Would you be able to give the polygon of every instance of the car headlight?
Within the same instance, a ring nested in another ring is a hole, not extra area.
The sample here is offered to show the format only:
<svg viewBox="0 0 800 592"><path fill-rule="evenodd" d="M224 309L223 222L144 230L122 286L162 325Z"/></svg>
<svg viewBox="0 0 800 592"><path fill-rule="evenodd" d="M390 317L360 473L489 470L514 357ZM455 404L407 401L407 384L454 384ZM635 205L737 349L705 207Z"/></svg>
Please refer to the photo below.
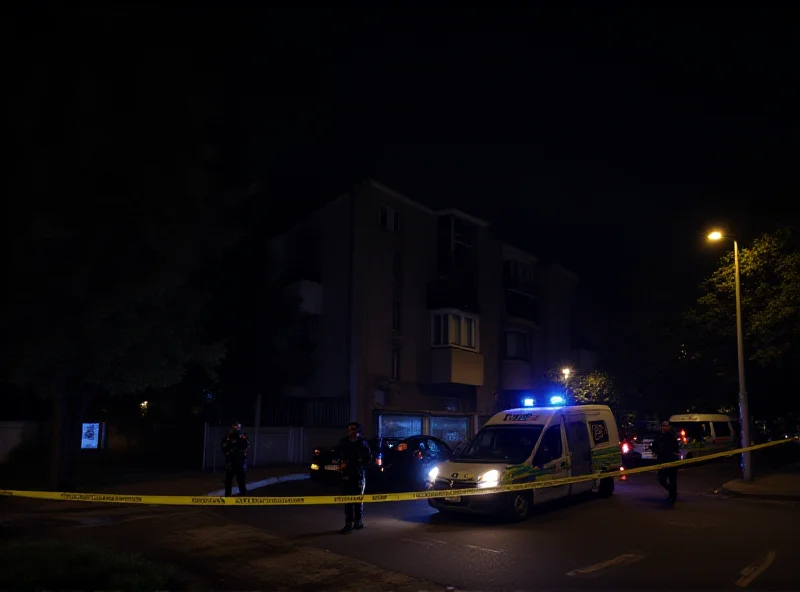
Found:
<svg viewBox="0 0 800 592"><path fill-rule="evenodd" d="M429 471L428 475L429 479L431 482L435 481L439 473L439 471L438 467L434 467Z"/></svg>
<svg viewBox="0 0 800 592"><path fill-rule="evenodd" d="M497 487L499 483L500 473L496 470L490 470L485 473L479 477L478 482L478 488L488 488Z"/></svg>

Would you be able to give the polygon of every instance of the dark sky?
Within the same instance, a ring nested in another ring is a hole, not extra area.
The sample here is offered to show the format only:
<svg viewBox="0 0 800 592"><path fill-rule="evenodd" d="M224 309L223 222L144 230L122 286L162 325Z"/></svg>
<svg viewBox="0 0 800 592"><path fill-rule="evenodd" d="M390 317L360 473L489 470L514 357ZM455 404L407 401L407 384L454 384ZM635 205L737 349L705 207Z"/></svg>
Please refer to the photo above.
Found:
<svg viewBox="0 0 800 592"><path fill-rule="evenodd" d="M453 10L381 13L372 4L354 5L349 13L324 5L298 9L266 3L193 3L186 3L179 17L152 8L116 21L86 17L109 7L101 2L75 16L75 27L66 27L62 14L51 22L61 42L35 43L38 52L82 51L94 60L101 56L107 71L125 67L114 52L124 52L129 64L140 53L158 57L159 47L180 48L194 69L208 72L207 82L219 104L218 145L231 179L244 184L257 180L266 187L262 215L265 220L279 213L303 210L339 194L360 177L371 177L431 206L455 206L492 222L509 241L542 257L559 260L582 276L584 296L594 312L677 309L691 297L698 278L709 272L722 250L702 243L703 233L712 221L727 223L747 241L758 233L797 219L798 106L796 9L781 6L733 11L726 5L663 5L663 12L643 5L541 3L525 12ZM106 35L91 45L89 35Z"/></svg>
<svg viewBox="0 0 800 592"><path fill-rule="evenodd" d="M246 97L239 121L249 141L242 144L261 175L273 175L271 186L284 195L332 195L360 175L369 176L431 206L457 206L492 222L514 243L543 256L558 259L581 275L595 308L672 305L691 296L696 279L708 271L721 250L703 245L703 232L712 221L725 222L747 239L782 222L796 219L798 106L795 54L799 54L790 10L697 10L611 9L605 6L586 10L549 8L525 13L450 14L442 21L433 15L305 14L303 20L275 13L242 30L239 69L228 72L237 98Z"/></svg>

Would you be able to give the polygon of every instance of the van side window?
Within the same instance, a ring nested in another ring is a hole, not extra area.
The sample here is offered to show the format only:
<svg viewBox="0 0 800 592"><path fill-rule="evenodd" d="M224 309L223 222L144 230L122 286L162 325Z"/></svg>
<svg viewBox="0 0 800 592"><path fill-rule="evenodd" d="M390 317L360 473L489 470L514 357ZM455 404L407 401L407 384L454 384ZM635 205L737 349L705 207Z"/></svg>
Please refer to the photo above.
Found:
<svg viewBox="0 0 800 592"><path fill-rule="evenodd" d="M534 459L533 465L541 467L548 463L563 457L563 449L561 429L561 425L551 427L545 432L538 450Z"/></svg>
<svg viewBox="0 0 800 592"><path fill-rule="evenodd" d="M602 420L588 422L594 443L596 445L610 441L609 440L609 434L606 422Z"/></svg>
<svg viewBox="0 0 800 592"><path fill-rule="evenodd" d="M728 422L713 422L713 426L716 437L729 437L733 434L731 434L730 426Z"/></svg>

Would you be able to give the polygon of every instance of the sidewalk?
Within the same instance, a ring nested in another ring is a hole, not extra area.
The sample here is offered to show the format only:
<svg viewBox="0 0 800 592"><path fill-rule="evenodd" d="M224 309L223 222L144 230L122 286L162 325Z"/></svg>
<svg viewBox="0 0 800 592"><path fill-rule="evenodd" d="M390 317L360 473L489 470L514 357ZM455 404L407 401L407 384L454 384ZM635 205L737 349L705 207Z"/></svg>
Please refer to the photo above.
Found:
<svg viewBox="0 0 800 592"><path fill-rule="evenodd" d="M225 472L206 473L186 471L172 474L139 475L137 480L99 488L96 493L106 493L140 495L215 496L224 495L224 482ZM248 490L254 490L277 482L308 479L308 468L301 465L292 466L258 467L247 471ZM233 494L238 493L238 487L233 486ZM89 493L88 488L80 488Z"/></svg>
<svg viewBox="0 0 800 592"><path fill-rule="evenodd" d="M722 492L728 495L761 499L791 501L800 501L800 473L777 473L756 477L751 483L740 480L729 481L722 486Z"/></svg>

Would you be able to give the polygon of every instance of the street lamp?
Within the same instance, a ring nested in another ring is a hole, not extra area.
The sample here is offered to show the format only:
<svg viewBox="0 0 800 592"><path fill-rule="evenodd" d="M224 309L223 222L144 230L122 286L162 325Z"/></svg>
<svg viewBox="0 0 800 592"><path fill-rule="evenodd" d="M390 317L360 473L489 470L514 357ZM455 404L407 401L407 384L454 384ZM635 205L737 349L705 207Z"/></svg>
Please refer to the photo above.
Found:
<svg viewBox="0 0 800 592"><path fill-rule="evenodd" d="M570 368L566 367L562 369L562 374L564 375L565 393L565 399L568 395L568 382L571 371Z"/></svg>
<svg viewBox="0 0 800 592"><path fill-rule="evenodd" d="M738 363L739 385L739 405L741 432L741 443L743 448L750 446L748 399L746 389L744 361L741 304L740 273L738 244L736 237L724 235L721 231L712 231L707 238L712 241L718 241L724 239L733 240L734 250L735 293ZM744 452L742 456L743 479L747 481L752 480L752 464L750 452Z"/></svg>

